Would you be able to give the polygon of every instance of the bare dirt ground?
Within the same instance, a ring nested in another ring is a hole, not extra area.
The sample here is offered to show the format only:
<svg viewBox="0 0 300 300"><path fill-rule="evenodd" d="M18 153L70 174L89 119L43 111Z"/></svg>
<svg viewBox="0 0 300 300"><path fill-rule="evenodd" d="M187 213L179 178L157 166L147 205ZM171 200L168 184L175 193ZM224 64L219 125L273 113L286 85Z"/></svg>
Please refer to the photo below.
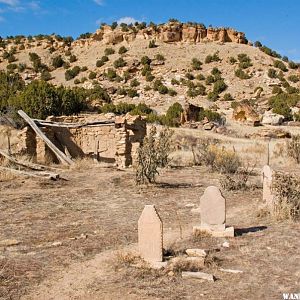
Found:
<svg viewBox="0 0 300 300"><path fill-rule="evenodd" d="M229 239L230 248L219 247L226 240L204 237L193 241L191 236L192 226L198 223L199 216L192 214L190 204L198 205L200 196L208 185L219 185L219 175L210 173L203 167L169 169L162 172L155 186L139 188L135 187L133 170L120 171L115 169L94 167L85 170L67 171L62 175L67 181L50 182L28 179L16 179L9 181L0 182L1 207L0 216L0 240L11 239L19 241L18 245L0 248L0 299L7 299L259 299L281 299L283 292L298 293L300 284L299 223L277 223L265 217L258 217L259 207L262 202L262 189L257 189L245 192L224 192L227 202L227 223L235 227L237 236ZM194 247L221 248L216 254L217 263L207 266L204 271L215 275L217 279L214 283L183 279L179 276L170 277L156 273L139 273L135 270L121 267L115 269L112 262L116 250L123 251L123 246L133 250L137 241L137 221L145 204L155 204L164 223L165 241L164 248ZM222 273L219 267L243 270L240 274ZM180 228L183 228L183 239L180 241Z"/></svg>

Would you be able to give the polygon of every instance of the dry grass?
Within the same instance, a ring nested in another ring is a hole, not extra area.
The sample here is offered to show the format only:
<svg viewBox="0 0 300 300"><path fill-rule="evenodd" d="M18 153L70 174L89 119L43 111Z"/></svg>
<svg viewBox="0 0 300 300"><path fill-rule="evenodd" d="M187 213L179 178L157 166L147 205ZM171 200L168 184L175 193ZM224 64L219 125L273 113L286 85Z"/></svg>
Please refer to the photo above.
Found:
<svg viewBox="0 0 300 300"><path fill-rule="evenodd" d="M91 168L94 168L96 164L92 158L88 157L83 157L85 158L80 158L76 159L74 163L70 168L75 171L80 171L87 170Z"/></svg>

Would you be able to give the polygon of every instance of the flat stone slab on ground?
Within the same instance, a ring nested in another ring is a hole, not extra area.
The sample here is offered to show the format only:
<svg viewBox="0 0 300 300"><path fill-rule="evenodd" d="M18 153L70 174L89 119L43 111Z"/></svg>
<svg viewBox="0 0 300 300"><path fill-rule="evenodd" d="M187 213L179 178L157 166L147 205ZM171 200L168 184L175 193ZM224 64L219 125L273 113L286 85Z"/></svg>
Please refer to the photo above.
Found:
<svg viewBox="0 0 300 300"><path fill-rule="evenodd" d="M215 279L213 275L207 273L201 272L182 272L182 278L193 279L201 279L211 281L215 281Z"/></svg>
<svg viewBox="0 0 300 300"><path fill-rule="evenodd" d="M203 228L202 226L194 226L193 228L193 232L194 234L198 232L203 232L212 236L213 237L234 237L234 227L228 227L224 229L226 230L211 230L207 228Z"/></svg>
<svg viewBox="0 0 300 300"><path fill-rule="evenodd" d="M188 256L195 257L206 257L208 253L208 251L203 249L186 249L186 252Z"/></svg>
<svg viewBox="0 0 300 300"><path fill-rule="evenodd" d="M243 271L239 270L230 269L226 269L220 268L220 271L230 273L236 274L241 273L243 273Z"/></svg>

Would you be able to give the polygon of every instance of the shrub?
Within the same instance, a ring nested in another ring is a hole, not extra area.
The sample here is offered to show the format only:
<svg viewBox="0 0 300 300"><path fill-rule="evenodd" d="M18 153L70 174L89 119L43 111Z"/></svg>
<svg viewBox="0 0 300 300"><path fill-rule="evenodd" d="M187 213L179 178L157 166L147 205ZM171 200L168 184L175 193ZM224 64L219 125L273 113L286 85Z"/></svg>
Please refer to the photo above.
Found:
<svg viewBox="0 0 300 300"><path fill-rule="evenodd" d="M140 82L135 78L131 81L130 86L132 87L136 87L140 85Z"/></svg>
<svg viewBox="0 0 300 300"><path fill-rule="evenodd" d="M127 91L127 95L131 98L138 97L139 95L135 89L128 89Z"/></svg>
<svg viewBox="0 0 300 300"><path fill-rule="evenodd" d="M207 55L205 59L205 63L210 63L215 61L216 62L220 61L221 60L218 55L218 52L216 52L212 55Z"/></svg>
<svg viewBox="0 0 300 300"><path fill-rule="evenodd" d="M178 127L180 123L180 117L183 110L182 105L177 102L174 103L174 104L169 107L166 113L164 122L165 124L165 125L173 127Z"/></svg>
<svg viewBox="0 0 300 300"><path fill-rule="evenodd" d="M97 66L98 68L103 66L105 63L101 60L97 60L96 64L96 68Z"/></svg>
<svg viewBox="0 0 300 300"><path fill-rule="evenodd" d="M70 63L72 63L77 61L77 57L75 55L71 55L69 59Z"/></svg>
<svg viewBox="0 0 300 300"><path fill-rule="evenodd" d="M206 90L205 86L201 85L196 86L198 87L193 87L189 88L188 92L187 90L187 95L192 98L194 98L200 95L202 96L206 95Z"/></svg>
<svg viewBox="0 0 300 300"><path fill-rule="evenodd" d="M69 56L68 57L72 55L72 54L70 50L66 50L65 55L65 56Z"/></svg>
<svg viewBox="0 0 300 300"><path fill-rule="evenodd" d="M284 116L286 120L292 120L291 110L290 107L292 107L296 105L300 100L300 95L294 94L280 93L280 94L273 96L269 99L269 104L271 108L272 108L274 113L280 114Z"/></svg>
<svg viewBox="0 0 300 300"><path fill-rule="evenodd" d="M291 86L287 86L289 87L286 87L286 92L289 94L295 94L299 93L299 89Z"/></svg>
<svg viewBox="0 0 300 300"><path fill-rule="evenodd" d="M150 65L151 61L151 59L147 56L143 56L141 59L141 64L144 65Z"/></svg>
<svg viewBox="0 0 300 300"><path fill-rule="evenodd" d="M74 84L77 85L81 83L81 82L78 78L74 80Z"/></svg>
<svg viewBox="0 0 300 300"><path fill-rule="evenodd" d="M106 62L110 60L109 59L108 56L104 55L105 56L102 56L101 60L102 62Z"/></svg>
<svg viewBox="0 0 300 300"><path fill-rule="evenodd" d="M287 152L288 156L295 160L298 165L300 162L300 136L299 134L297 135L292 136L291 140L287 142Z"/></svg>
<svg viewBox="0 0 300 300"><path fill-rule="evenodd" d="M122 57L118 58L118 59L114 61L114 67L116 68L120 68L126 66L126 63Z"/></svg>
<svg viewBox="0 0 300 300"><path fill-rule="evenodd" d="M6 68L8 69L6 70L12 71L18 68L18 65L16 64L8 64Z"/></svg>
<svg viewBox="0 0 300 300"><path fill-rule="evenodd" d="M48 71L46 70L42 72L41 75L41 80L48 81L52 79L51 73Z"/></svg>
<svg viewBox="0 0 300 300"><path fill-rule="evenodd" d="M197 80L201 81L205 80L205 76L202 74L197 74L196 77Z"/></svg>
<svg viewBox="0 0 300 300"><path fill-rule="evenodd" d="M168 92L168 88L164 85L160 85L158 88L158 92L161 94L167 94Z"/></svg>
<svg viewBox="0 0 300 300"><path fill-rule="evenodd" d="M119 49L118 53L121 55L126 53L128 50L125 46L121 46Z"/></svg>
<svg viewBox="0 0 300 300"><path fill-rule="evenodd" d="M205 84L206 83L208 85L209 85L215 82L215 77L212 75L208 75L206 78Z"/></svg>
<svg viewBox="0 0 300 300"><path fill-rule="evenodd" d="M248 68L248 67L252 66L251 60L249 56L247 54L243 53L239 54L238 53L239 67L239 68L244 69Z"/></svg>
<svg viewBox="0 0 300 300"><path fill-rule="evenodd" d="M299 66L300 65L292 61L290 61L289 64L288 63L290 69L297 69Z"/></svg>
<svg viewBox="0 0 300 300"><path fill-rule="evenodd" d="M192 61L192 68L195 70L201 70L201 67L202 63L199 59L195 58L193 58Z"/></svg>
<svg viewBox="0 0 300 300"><path fill-rule="evenodd" d="M270 56L278 58L282 58L280 57L282 56L275 51L265 46L261 46L259 49L263 52Z"/></svg>
<svg viewBox="0 0 300 300"><path fill-rule="evenodd" d="M150 40L149 43L149 48L156 48L157 47L154 40Z"/></svg>
<svg viewBox="0 0 300 300"><path fill-rule="evenodd" d="M155 57L156 60L161 61L165 61L165 57L161 54L157 54Z"/></svg>
<svg viewBox="0 0 300 300"><path fill-rule="evenodd" d="M171 84L174 85L178 85L181 83L179 81L174 78L171 79Z"/></svg>
<svg viewBox="0 0 300 300"><path fill-rule="evenodd" d="M275 60L273 64L274 66L275 67L283 71L283 72L287 72L288 70L286 66L283 62L279 60Z"/></svg>
<svg viewBox="0 0 300 300"><path fill-rule="evenodd" d="M133 115L146 115L153 114L153 110L148 106L144 103L139 103L134 109L130 111L130 114Z"/></svg>
<svg viewBox="0 0 300 300"><path fill-rule="evenodd" d="M288 75L288 80L294 83L296 83L300 80L298 75L290 75L289 77Z"/></svg>
<svg viewBox="0 0 300 300"><path fill-rule="evenodd" d="M107 56L111 55L115 53L115 50L112 48L107 48L104 50L105 56Z"/></svg>
<svg viewBox="0 0 300 300"><path fill-rule="evenodd" d="M221 119L221 115L217 112L207 109L204 109L199 112L198 120L201 121L205 119L203 118L207 118L209 120L207 121L219 122Z"/></svg>
<svg viewBox="0 0 300 300"><path fill-rule="evenodd" d="M227 89L228 86L226 84L223 79L219 80L218 80L214 83L213 90L214 93L219 94Z"/></svg>
<svg viewBox="0 0 300 300"><path fill-rule="evenodd" d="M220 75L221 73L221 72L218 68L214 67L211 72L212 75Z"/></svg>
<svg viewBox="0 0 300 300"><path fill-rule="evenodd" d="M229 57L229 63L233 65L234 64L238 61L233 57Z"/></svg>
<svg viewBox="0 0 300 300"><path fill-rule="evenodd" d="M260 41L256 41L254 44L254 46L258 48L262 47L262 45Z"/></svg>
<svg viewBox="0 0 300 300"><path fill-rule="evenodd" d="M250 75L249 76L246 72L239 68L239 70L238 68L235 72L235 76L243 80L247 80L247 79L251 78Z"/></svg>
<svg viewBox="0 0 300 300"><path fill-rule="evenodd" d="M23 72L27 67L28 66L24 63L19 63L18 67L18 71L21 72Z"/></svg>
<svg viewBox="0 0 300 300"><path fill-rule="evenodd" d="M275 69L270 68L268 71L268 77L271 78L277 78L277 73Z"/></svg>
<svg viewBox="0 0 300 300"><path fill-rule="evenodd" d="M55 56L52 60L52 66L55 68L59 68L63 66L64 62L64 61L61 56L62 55L57 55L59 56Z"/></svg>
<svg viewBox="0 0 300 300"><path fill-rule="evenodd" d="M186 73L185 76L188 80L194 80L195 78L193 74L191 73Z"/></svg>
<svg viewBox="0 0 300 300"><path fill-rule="evenodd" d="M283 220L286 219L290 220L295 221L300 218L300 182L298 176L279 172L275 172L272 182L272 190L274 194L275 201L271 212L274 217L279 220Z"/></svg>
<svg viewBox="0 0 300 300"><path fill-rule="evenodd" d="M168 91L168 95L173 97L177 95L177 93L174 89L170 89L169 87Z"/></svg>
<svg viewBox="0 0 300 300"><path fill-rule="evenodd" d="M212 91L208 93L207 97L209 100L215 102L213 101L217 101L219 96L218 93Z"/></svg>
<svg viewBox="0 0 300 300"><path fill-rule="evenodd" d="M152 82L154 80L155 76L154 77L150 71L147 72L145 77L147 82Z"/></svg>
<svg viewBox="0 0 300 300"><path fill-rule="evenodd" d="M90 80L95 79L97 74L96 73L92 71L93 72L90 72L88 77Z"/></svg>
<svg viewBox="0 0 300 300"><path fill-rule="evenodd" d="M150 129L149 134L144 138L143 142L138 149L137 153L138 155L137 159L136 178L136 184L152 183L155 182L155 177L159 174L158 169L160 167L167 167L169 160L169 155L171 148L171 139L173 132L168 129L164 129L159 133L159 137L155 138L157 131L153 125Z"/></svg>
<svg viewBox="0 0 300 300"><path fill-rule="evenodd" d="M10 106L23 110L32 117L35 118L43 119L50 115L60 115L64 114L67 115L79 113L83 109L86 107L85 101L86 97L86 90L80 89L81 90L76 89L64 88L63 86L57 87L44 81L33 81L25 87L23 91L10 100Z"/></svg>
<svg viewBox="0 0 300 300"><path fill-rule="evenodd" d="M279 94L283 92L281 88L278 86L274 86L272 90L272 94Z"/></svg>
<svg viewBox="0 0 300 300"><path fill-rule="evenodd" d="M226 101L233 101L233 98L231 94L229 93L225 93L223 97L223 100Z"/></svg>
<svg viewBox="0 0 300 300"><path fill-rule="evenodd" d="M79 74L81 70L80 67L76 66L75 65L72 69L68 69L65 73L65 79L68 81L74 78Z"/></svg>
<svg viewBox="0 0 300 300"><path fill-rule="evenodd" d="M283 61L288 63L289 61L288 57L287 56L283 56L282 59Z"/></svg>

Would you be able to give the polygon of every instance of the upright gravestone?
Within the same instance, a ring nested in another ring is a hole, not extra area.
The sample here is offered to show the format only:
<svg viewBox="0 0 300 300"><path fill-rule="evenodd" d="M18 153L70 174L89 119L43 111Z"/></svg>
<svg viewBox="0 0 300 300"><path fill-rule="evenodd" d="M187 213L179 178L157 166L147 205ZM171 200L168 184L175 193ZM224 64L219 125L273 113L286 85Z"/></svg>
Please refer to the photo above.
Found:
<svg viewBox="0 0 300 300"><path fill-rule="evenodd" d="M149 262L162 262L163 258L163 225L154 205L146 205L138 221L138 242L139 250L141 257L145 260Z"/></svg>
<svg viewBox="0 0 300 300"><path fill-rule="evenodd" d="M195 231L203 231L208 233L215 237L219 237L234 236L234 227L225 227L226 215L226 201L217 187L213 186L208 186L204 192L204 193L200 199L200 205L199 209L201 218L200 226L196 226L192 229Z"/></svg>
<svg viewBox="0 0 300 300"><path fill-rule="evenodd" d="M263 168L262 174L263 176L263 200L266 205L270 207L271 206L273 205L274 197L274 196L272 193L272 183L273 171L270 166L266 165Z"/></svg>

